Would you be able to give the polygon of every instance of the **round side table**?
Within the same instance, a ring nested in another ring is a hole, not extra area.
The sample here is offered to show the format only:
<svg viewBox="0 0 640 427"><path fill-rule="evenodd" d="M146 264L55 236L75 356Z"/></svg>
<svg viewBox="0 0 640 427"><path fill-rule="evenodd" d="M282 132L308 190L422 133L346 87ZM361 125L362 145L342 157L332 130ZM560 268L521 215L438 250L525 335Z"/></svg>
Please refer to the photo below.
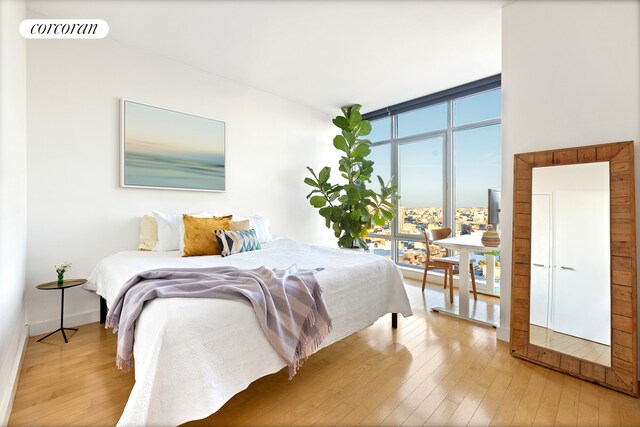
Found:
<svg viewBox="0 0 640 427"><path fill-rule="evenodd" d="M39 342L60 331L62 333L65 343L69 343L67 337L64 330L72 330L77 331L77 328L66 328L63 326L64 312L64 293L65 289L81 285L88 281L85 279L71 279L69 280L65 280L60 284L56 281L44 283L36 286L37 289L42 290L61 290L61 307L60 328L37 340Z"/></svg>

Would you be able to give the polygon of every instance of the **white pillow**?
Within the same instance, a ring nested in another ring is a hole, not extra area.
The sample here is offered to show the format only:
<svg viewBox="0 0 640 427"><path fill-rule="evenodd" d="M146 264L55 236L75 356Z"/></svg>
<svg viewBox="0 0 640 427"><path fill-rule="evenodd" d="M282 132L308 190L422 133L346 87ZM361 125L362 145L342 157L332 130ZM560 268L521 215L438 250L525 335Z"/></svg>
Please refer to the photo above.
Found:
<svg viewBox="0 0 640 427"><path fill-rule="evenodd" d="M180 238L180 229L182 222L182 214L169 214L157 211L152 211L158 227L158 241L153 250L157 252L178 250L180 246L179 244Z"/></svg>
<svg viewBox="0 0 640 427"><path fill-rule="evenodd" d="M158 230L157 223L153 215L144 215L141 220L140 226L140 230L139 243L138 250L146 251L150 251L154 249L157 243L158 239Z"/></svg>
<svg viewBox="0 0 640 427"><path fill-rule="evenodd" d="M255 229L259 243L263 243L274 240L271 234L269 230L270 225L270 221L265 217L257 215L249 217L251 224L251 228ZM233 219L240 220L240 217Z"/></svg>

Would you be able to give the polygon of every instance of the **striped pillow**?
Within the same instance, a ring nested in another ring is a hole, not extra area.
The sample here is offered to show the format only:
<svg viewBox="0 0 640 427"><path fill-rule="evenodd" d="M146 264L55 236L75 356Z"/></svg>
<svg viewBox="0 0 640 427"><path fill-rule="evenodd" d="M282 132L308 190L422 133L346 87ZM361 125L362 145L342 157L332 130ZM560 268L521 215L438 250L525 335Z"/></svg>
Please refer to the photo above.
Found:
<svg viewBox="0 0 640 427"><path fill-rule="evenodd" d="M261 249L255 229L250 229L248 230L239 231L223 230L214 230L218 245L221 251L221 256L224 257L229 255Z"/></svg>

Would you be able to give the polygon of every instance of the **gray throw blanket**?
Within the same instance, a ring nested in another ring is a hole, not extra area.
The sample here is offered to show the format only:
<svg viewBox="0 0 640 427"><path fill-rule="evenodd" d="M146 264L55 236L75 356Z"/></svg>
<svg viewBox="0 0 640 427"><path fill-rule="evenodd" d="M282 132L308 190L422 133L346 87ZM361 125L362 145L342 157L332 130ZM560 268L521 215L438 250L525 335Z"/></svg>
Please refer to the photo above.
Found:
<svg viewBox="0 0 640 427"><path fill-rule="evenodd" d="M314 274L322 269L298 269L295 265L286 270L270 269L263 267L244 270L229 266L193 269L189 268L156 269L143 272L134 276L120 289L107 316L106 327L119 334L116 362L120 369L129 370L131 366L135 326L145 302L157 298L216 298L240 301L251 305L269 342L288 364L290 380L304 360L316 351L323 340L332 330L332 321L321 295L321 289Z"/></svg>

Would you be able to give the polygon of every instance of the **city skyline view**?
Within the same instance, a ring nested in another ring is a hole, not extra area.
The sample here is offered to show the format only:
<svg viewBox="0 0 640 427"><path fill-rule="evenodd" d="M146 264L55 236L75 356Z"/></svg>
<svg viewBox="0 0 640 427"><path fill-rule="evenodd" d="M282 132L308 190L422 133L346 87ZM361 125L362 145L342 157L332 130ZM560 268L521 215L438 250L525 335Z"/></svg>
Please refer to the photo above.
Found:
<svg viewBox="0 0 640 427"><path fill-rule="evenodd" d="M401 208L400 212L404 213L399 218L400 229L401 234L412 234L420 237L419 241L399 239L397 241L397 260L398 264L423 268L426 260L426 247L423 235L423 230L433 228L440 228L444 226L442 220L442 209L434 208ZM464 229L465 234L474 231L481 231L486 229L488 218L488 208L456 208L455 218L456 222L452 235L460 235ZM365 239L369 246L369 250L374 254L391 258L392 243L390 228L386 225L383 227L375 226L370 233L385 235L390 237L369 236ZM474 269L478 280L484 280L485 269L484 256L480 254L474 254ZM429 247L431 257L441 257L449 255L446 250L432 243Z"/></svg>

